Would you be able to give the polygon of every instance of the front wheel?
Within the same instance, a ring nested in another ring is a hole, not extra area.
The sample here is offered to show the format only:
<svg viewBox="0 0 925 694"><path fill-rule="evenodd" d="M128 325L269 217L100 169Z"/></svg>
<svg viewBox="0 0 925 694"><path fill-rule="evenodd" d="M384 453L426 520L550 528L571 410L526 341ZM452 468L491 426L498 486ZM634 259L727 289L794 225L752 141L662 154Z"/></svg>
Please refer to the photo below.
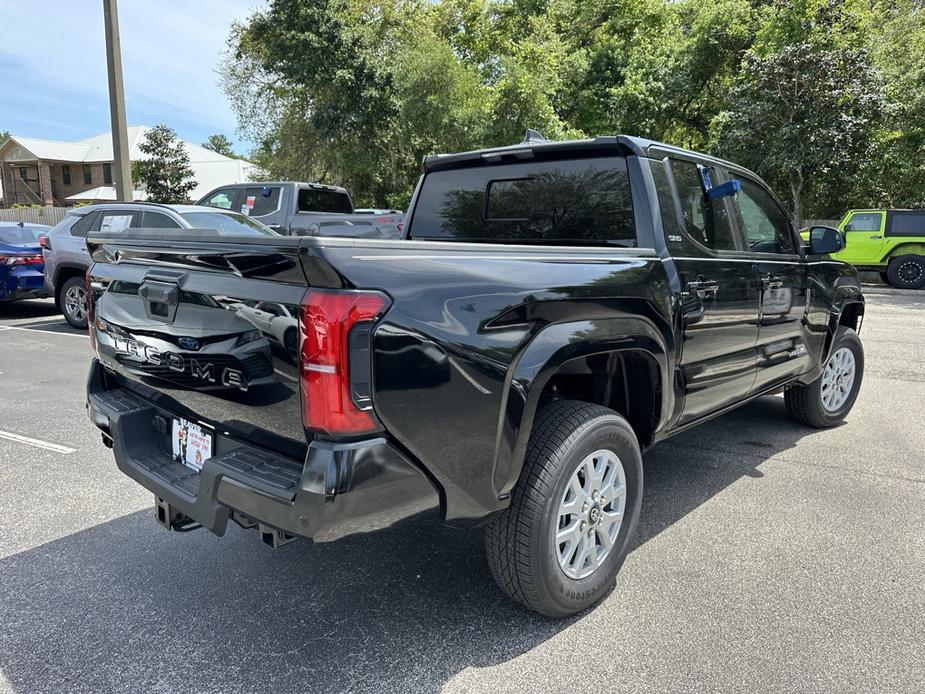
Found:
<svg viewBox="0 0 925 694"><path fill-rule="evenodd" d="M61 288L59 298L59 303L63 315L70 325L76 328L85 329L88 324L87 294L84 277L70 277Z"/></svg>
<svg viewBox="0 0 925 694"><path fill-rule="evenodd" d="M839 325L834 339L829 358L820 377L810 384L789 386L785 392L785 401L788 412L792 418L801 423L817 428L828 428L841 423L853 407L861 386L864 370L864 354L862 345L856 331Z"/></svg>
<svg viewBox="0 0 925 694"><path fill-rule="evenodd" d="M489 522L484 536L489 566L498 585L511 597L534 611L553 617L566 617L591 606L607 596L627 555L640 513L643 482L642 458L636 436L625 419L610 409L582 402L562 400L542 408L535 420L520 479L512 494L510 507Z"/></svg>

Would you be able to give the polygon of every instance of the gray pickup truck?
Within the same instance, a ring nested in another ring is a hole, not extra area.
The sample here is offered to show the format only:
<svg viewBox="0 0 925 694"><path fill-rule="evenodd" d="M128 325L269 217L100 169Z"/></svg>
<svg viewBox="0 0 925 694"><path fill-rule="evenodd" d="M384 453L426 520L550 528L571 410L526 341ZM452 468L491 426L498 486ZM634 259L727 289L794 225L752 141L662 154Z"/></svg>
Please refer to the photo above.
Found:
<svg viewBox="0 0 925 694"><path fill-rule="evenodd" d="M355 211L349 194L344 188L316 183L296 182L260 182L227 185L210 192L196 204L236 211L258 220L281 234L297 236L332 236L379 239L392 239L400 237L405 215L401 212L372 210L362 213Z"/></svg>

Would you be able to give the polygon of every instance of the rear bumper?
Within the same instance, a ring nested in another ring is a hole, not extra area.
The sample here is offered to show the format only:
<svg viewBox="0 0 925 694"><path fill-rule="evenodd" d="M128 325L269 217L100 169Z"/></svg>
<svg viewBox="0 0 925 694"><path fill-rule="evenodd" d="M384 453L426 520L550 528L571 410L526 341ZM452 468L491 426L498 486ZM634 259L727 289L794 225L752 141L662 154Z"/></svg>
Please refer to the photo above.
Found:
<svg viewBox="0 0 925 694"><path fill-rule="evenodd" d="M158 505L202 525L218 535L224 535L229 518L246 527L255 524L323 542L382 529L412 517L439 513L440 495L425 474L383 438L340 444L313 440L303 463L227 437L218 430L214 431L214 456L206 461L200 473L172 460L169 433L158 430L154 418L170 421L171 413L124 388L106 389L103 367L94 359L88 380L88 412L91 420L111 441L117 468L155 494Z"/></svg>
<svg viewBox="0 0 925 694"><path fill-rule="evenodd" d="M26 268L11 272L4 278L0 278L0 302L37 298L44 298L51 295L45 287L42 273L31 268Z"/></svg>

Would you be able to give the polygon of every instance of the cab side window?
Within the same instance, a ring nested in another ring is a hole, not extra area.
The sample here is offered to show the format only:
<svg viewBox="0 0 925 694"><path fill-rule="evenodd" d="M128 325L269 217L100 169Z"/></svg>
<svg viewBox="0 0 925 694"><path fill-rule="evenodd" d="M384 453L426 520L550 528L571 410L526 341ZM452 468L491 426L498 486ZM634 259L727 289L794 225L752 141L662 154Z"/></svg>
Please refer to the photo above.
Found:
<svg viewBox="0 0 925 694"><path fill-rule="evenodd" d="M740 221L749 249L754 252L789 254L795 253L795 249L789 217L768 192L759 184L746 178L740 178L742 189L736 197Z"/></svg>
<svg viewBox="0 0 925 694"><path fill-rule="evenodd" d="M727 209L723 199L708 201L705 195L698 168L695 163L682 160L671 159L671 169L682 214L686 234L700 245L714 251L737 250L734 233L731 226ZM710 173L716 181L716 173L711 169Z"/></svg>
<svg viewBox="0 0 925 694"><path fill-rule="evenodd" d="M856 213L852 215L844 229L845 232L859 231L864 232L880 232L882 221L882 217L881 213L875 212L871 213Z"/></svg>

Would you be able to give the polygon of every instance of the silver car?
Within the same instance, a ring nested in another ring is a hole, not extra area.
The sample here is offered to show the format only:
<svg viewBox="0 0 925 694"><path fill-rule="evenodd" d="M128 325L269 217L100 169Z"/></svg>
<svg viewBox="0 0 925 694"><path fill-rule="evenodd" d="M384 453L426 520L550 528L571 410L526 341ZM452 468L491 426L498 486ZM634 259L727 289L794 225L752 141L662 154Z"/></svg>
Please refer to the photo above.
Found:
<svg viewBox="0 0 925 694"><path fill-rule="evenodd" d="M170 205L151 203L135 202L130 203L110 203L77 208L70 211L62 221L50 230L44 248L45 270L45 284L57 307L72 326L84 329L87 325L85 274L93 261L85 244L88 232L116 232L128 229L167 229L190 228L215 230L219 235L278 235L259 221L232 211L192 205Z"/></svg>

